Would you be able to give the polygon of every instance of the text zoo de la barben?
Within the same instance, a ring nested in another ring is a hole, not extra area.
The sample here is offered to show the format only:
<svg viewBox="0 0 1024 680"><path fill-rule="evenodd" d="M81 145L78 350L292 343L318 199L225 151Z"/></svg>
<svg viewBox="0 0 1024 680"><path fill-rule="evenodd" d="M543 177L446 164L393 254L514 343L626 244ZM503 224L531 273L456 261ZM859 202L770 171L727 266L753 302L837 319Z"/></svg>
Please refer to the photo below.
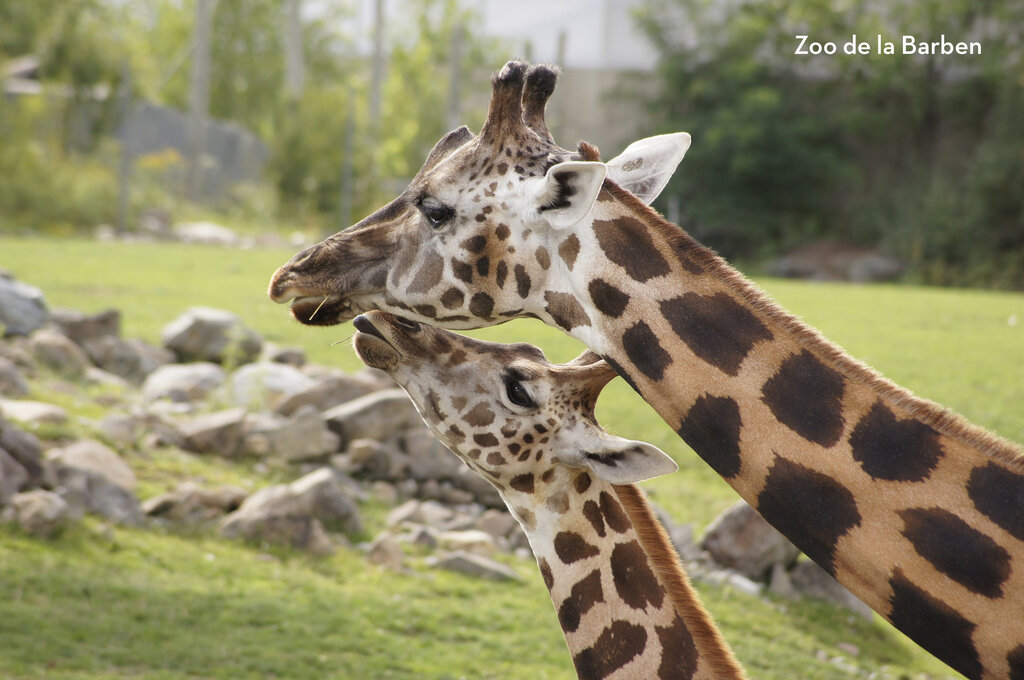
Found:
<svg viewBox="0 0 1024 680"><path fill-rule="evenodd" d="M938 40L922 40L913 35L904 34L896 41L888 40L879 33L872 39L862 40L855 34L845 41L818 41L807 35L796 35L794 54L803 56L844 54L853 55L980 55L983 47L979 41L959 41L951 40L944 34L940 35Z"/></svg>

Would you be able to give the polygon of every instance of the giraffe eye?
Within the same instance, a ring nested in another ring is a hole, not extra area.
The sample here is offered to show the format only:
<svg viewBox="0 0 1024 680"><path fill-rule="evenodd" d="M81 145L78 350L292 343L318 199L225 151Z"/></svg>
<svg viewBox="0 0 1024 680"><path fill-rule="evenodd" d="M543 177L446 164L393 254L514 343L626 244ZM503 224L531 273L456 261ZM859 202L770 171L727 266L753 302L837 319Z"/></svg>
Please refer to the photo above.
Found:
<svg viewBox="0 0 1024 680"><path fill-rule="evenodd" d="M535 407L535 403L522 383L518 380L510 376L505 378L506 394L509 401L518 406L525 407Z"/></svg>
<svg viewBox="0 0 1024 680"><path fill-rule="evenodd" d="M455 213L454 209L442 203L431 197L425 197L419 201L417 207L430 223L433 229L439 229L446 225L451 219Z"/></svg>

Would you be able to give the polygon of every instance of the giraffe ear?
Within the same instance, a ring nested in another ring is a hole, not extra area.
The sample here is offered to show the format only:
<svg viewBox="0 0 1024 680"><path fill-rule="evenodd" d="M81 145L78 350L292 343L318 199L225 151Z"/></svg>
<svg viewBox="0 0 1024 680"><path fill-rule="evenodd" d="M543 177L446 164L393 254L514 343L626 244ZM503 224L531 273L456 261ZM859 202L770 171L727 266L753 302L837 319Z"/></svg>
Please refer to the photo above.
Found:
<svg viewBox="0 0 1024 680"><path fill-rule="evenodd" d="M689 133L674 133L655 136L639 140L631 144L618 156L608 162L608 177L621 187L629 191L646 204L650 204L660 193L668 182L690 146L691 139Z"/></svg>
<svg viewBox="0 0 1024 680"><path fill-rule="evenodd" d="M569 456L574 460L565 460L564 462L591 469L596 476L612 484L624 484L637 482L673 472L679 468L676 462L660 449L648 443L623 438L600 432L588 438L587 446L575 449Z"/></svg>
<svg viewBox="0 0 1024 680"><path fill-rule="evenodd" d="M582 220L590 211L603 184L606 174L606 165L600 162L566 161L550 167L543 179L539 180L531 187L532 199L540 217L546 220L551 227L557 230L569 229Z"/></svg>

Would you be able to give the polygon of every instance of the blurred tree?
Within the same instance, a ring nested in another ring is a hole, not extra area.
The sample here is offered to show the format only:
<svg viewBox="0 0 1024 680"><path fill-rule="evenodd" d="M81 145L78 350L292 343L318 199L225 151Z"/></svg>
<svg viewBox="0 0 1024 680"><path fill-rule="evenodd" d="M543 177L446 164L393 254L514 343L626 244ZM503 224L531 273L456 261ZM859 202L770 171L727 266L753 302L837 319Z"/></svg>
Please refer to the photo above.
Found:
<svg viewBox="0 0 1024 680"><path fill-rule="evenodd" d="M690 129L695 136L686 167L674 180L675 191L685 199L685 226L728 256L765 254L823 236L882 246L905 258L918 276L936 283L991 283L1024 287L1024 190L1024 131L1021 124L1024 6L1013 0L926 0L916 3L871 4L816 0L718 3L710 0L649 0L638 19L662 53L661 93L654 103L666 129ZM902 55L904 33L920 40L981 40L982 55ZM796 55L797 35L838 46L837 54ZM841 49L854 33L871 44L870 54L846 55ZM896 55L875 55L876 35L896 43Z"/></svg>

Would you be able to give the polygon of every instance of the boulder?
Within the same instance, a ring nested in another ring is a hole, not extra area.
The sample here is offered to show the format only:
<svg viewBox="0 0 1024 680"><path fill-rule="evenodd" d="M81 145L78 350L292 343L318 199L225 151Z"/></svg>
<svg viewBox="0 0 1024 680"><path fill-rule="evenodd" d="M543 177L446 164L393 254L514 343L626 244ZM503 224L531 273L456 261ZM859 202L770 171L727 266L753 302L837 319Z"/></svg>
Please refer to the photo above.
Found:
<svg viewBox="0 0 1024 680"><path fill-rule="evenodd" d="M457 551L441 557L428 560L428 564L451 571L488 579L502 581L517 581L521 580L518 574L513 570L505 565L485 557L461 551Z"/></svg>
<svg viewBox="0 0 1024 680"><path fill-rule="evenodd" d="M237 407L191 417L179 423L179 429L183 437L182 448L198 453L207 453L230 457L234 456L242 450L246 413L245 409Z"/></svg>
<svg viewBox="0 0 1024 680"><path fill-rule="evenodd" d="M231 402L239 406L265 405L272 409L288 397L314 386L315 381L296 368L285 364L269 362L258 362L244 365L232 373L227 381Z"/></svg>
<svg viewBox="0 0 1024 680"><path fill-rule="evenodd" d="M236 511L227 516L221 523L221 533L228 538L240 537L248 540L287 544L300 549L311 550L321 549L324 526L347 532L358 532L362 530L362 523L357 504L347 486L329 468L321 468L287 485L277 485L265 488L249 496Z"/></svg>
<svg viewBox="0 0 1024 680"><path fill-rule="evenodd" d="M75 379L83 377L91 362L85 352L76 344L60 332L46 328L35 331L29 338L28 349L39 364L47 367L62 376Z"/></svg>
<svg viewBox="0 0 1024 680"><path fill-rule="evenodd" d="M367 558L370 563L395 571L401 571L404 566L404 553L398 538L387 532L383 532L368 547Z"/></svg>
<svg viewBox="0 0 1024 680"><path fill-rule="evenodd" d="M798 549L777 531L744 501L738 501L716 518L708 528L700 546L720 565L732 569L751 579L767 580L773 565L778 563L787 566L795 562L800 553Z"/></svg>
<svg viewBox="0 0 1024 680"><path fill-rule="evenodd" d="M67 412L61 407L47 403L29 400L14 400L0 399L0 416L25 424L33 426L45 424L62 424L68 420Z"/></svg>
<svg viewBox="0 0 1024 680"><path fill-rule="evenodd" d="M814 562L809 560L800 560L790 572L789 576L792 587L796 592L809 596L833 602L841 605L869 620L873 618L872 610L844 587L834 578Z"/></svg>
<svg viewBox="0 0 1024 680"><path fill-rule="evenodd" d="M307 406L288 418L279 415L266 413L250 416L246 423L243 446L246 452L258 455L273 455L283 458L289 462L325 462L332 454L337 452L339 441L337 435L330 431L322 415L313 407Z"/></svg>
<svg viewBox="0 0 1024 680"><path fill-rule="evenodd" d="M148 401L166 399L176 402L194 402L203 400L212 392L223 384L226 378L226 372L219 366L208 361L186 364L170 364L159 367L146 378L142 388L143 397Z"/></svg>
<svg viewBox="0 0 1024 680"><path fill-rule="evenodd" d="M139 503L133 492L136 483L134 473L113 451L98 442L82 441L60 449L51 450L47 456L56 475L58 486L57 491L68 504L75 515L85 512L93 513L118 523L138 524L142 516Z"/></svg>
<svg viewBox="0 0 1024 680"><path fill-rule="evenodd" d="M110 309L90 315L75 310L57 309L51 312L50 319L57 327L61 333L81 347L87 341L104 337L120 337L121 323L121 313L115 309Z"/></svg>
<svg viewBox="0 0 1024 680"><path fill-rule="evenodd" d="M149 499L142 504L142 510L147 516L164 518L177 522L196 524L218 518L238 509L248 495L247 490L232 486L223 486L213 489L205 489L192 482L187 481L179 484L174 490Z"/></svg>
<svg viewBox="0 0 1024 680"><path fill-rule="evenodd" d="M352 375L335 375L318 378L311 378L308 386L283 398L276 407L275 411L289 416L303 406L311 405L320 411L326 411L381 389L376 382L361 374Z"/></svg>
<svg viewBox="0 0 1024 680"><path fill-rule="evenodd" d="M418 481L435 480L449 480L458 476L460 469L466 467L463 461L438 440L422 423L417 422L416 427L412 427L402 435L403 448L409 457L409 470L412 477Z"/></svg>
<svg viewBox="0 0 1024 680"><path fill-rule="evenodd" d="M29 473L7 452L0 447L0 507L6 506L13 496L25 487L29 480Z"/></svg>
<svg viewBox="0 0 1024 680"><path fill-rule="evenodd" d="M61 448L53 449L47 454L47 459L59 467L72 467L97 473L104 476L117 485L128 491L134 491L137 486L137 479L131 467L114 451L102 443L92 440L82 440Z"/></svg>
<svg viewBox="0 0 1024 680"><path fill-rule="evenodd" d="M239 236L229 228L213 222L205 221L187 222L175 224L172 231L175 238L185 243L199 245L230 246L237 246L240 242Z"/></svg>
<svg viewBox="0 0 1024 680"><path fill-rule="evenodd" d="M28 383L15 363L6 357L0 357L0 395L12 398L18 398L26 396L29 392L29 387Z"/></svg>
<svg viewBox="0 0 1024 680"><path fill-rule="evenodd" d="M163 346L172 351L181 359L187 361L208 361L220 363L228 362L238 365L250 362L259 355L262 345L262 337L244 325L237 315L227 311L203 307L193 307L163 328L162 335Z"/></svg>
<svg viewBox="0 0 1024 680"><path fill-rule="evenodd" d="M437 539L440 546L446 550L469 553L485 557L492 557L498 548L495 538L488 533L480 530L467 529L469 530L453 530L440 533Z"/></svg>
<svg viewBox="0 0 1024 680"><path fill-rule="evenodd" d="M0 276L0 332L4 336L27 336L44 325L50 317L42 290L6 276Z"/></svg>
<svg viewBox="0 0 1024 680"><path fill-rule="evenodd" d="M284 364L299 368L303 367L307 362L305 350L299 347L283 346L279 346L273 343L265 342L260 356L260 360Z"/></svg>
<svg viewBox="0 0 1024 680"><path fill-rule="evenodd" d="M42 458L42 447L40 441L34 434L25 431L10 422L0 418L0 448L6 451L25 470L29 477L27 486L31 488L40 486L47 482L47 474Z"/></svg>
<svg viewBox="0 0 1024 680"><path fill-rule="evenodd" d="M11 500L11 507L13 511L13 518L26 533L39 537L46 538L51 537L63 529L67 522L70 512L68 503L57 493L45 490L33 490L15 495Z"/></svg>
<svg viewBox="0 0 1024 680"><path fill-rule="evenodd" d="M339 435L343 446L354 440L364 438L382 440L419 422L420 418L412 402L402 389L388 389L369 394L328 410L324 415L332 431Z"/></svg>
<svg viewBox="0 0 1024 680"><path fill-rule="evenodd" d="M86 339L83 344L83 349L96 366L136 384L140 384L159 367L175 362L175 356L172 352L163 348L157 348L139 339L124 339L110 335Z"/></svg>

